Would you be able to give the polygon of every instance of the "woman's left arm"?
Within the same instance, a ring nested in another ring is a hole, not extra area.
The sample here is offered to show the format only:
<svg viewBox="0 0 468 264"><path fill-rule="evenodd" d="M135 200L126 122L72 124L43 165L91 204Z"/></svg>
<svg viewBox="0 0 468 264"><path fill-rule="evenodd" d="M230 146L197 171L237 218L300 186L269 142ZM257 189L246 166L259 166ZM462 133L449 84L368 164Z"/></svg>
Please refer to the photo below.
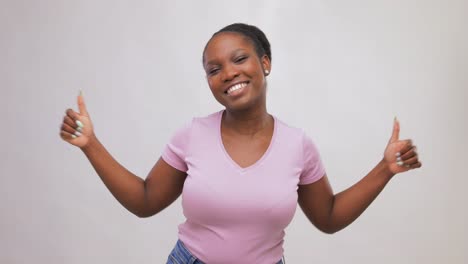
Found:
<svg viewBox="0 0 468 264"><path fill-rule="evenodd" d="M355 219L359 217L383 189L395 174L421 167L421 163L418 159L416 149L411 140L399 140L399 132L400 128L398 122L395 118L392 135L386 148L384 154L384 158L361 180L349 188L339 193L334 195L326 175L316 182L308 185L299 185L298 194L298 201L300 206L310 221L320 230L329 234L337 232L352 223Z"/></svg>

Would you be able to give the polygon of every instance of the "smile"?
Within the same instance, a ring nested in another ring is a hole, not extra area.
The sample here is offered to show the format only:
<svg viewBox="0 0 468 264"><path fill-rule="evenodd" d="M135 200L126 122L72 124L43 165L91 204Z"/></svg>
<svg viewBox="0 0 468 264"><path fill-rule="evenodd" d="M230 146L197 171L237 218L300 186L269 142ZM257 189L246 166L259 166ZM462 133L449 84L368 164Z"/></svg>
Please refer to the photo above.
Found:
<svg viewBox="0 0 468 264"><path fill-rule="evenodd" d="M247 86L248 82L241 82L243 83L239 83L232 86L227 89L225 93L229 94L233 93L233 92L243 88Z"/></svg>

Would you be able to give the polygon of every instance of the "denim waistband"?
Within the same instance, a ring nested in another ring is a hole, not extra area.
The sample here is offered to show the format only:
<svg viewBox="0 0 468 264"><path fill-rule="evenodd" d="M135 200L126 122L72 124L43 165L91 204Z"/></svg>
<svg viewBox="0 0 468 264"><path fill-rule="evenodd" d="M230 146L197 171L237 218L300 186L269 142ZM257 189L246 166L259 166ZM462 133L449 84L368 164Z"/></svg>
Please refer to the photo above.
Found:
<svg viewBox="0 0 468 264"><path fill-rule="evenodd" d="M182 241L178 240L175 246L168 257L167 263L165 264L205 264L190 253L185 247ZM285 264L284 255L283 258L276 263L277 264Z"/></svg>
<svg viewBox="0 0 468 264"><path fill-rule="evenodd" d="M181 240L178 240L175 246L169 256L167 262L167 264L205 264L199 260L188 251L183 244Z"/></svg>

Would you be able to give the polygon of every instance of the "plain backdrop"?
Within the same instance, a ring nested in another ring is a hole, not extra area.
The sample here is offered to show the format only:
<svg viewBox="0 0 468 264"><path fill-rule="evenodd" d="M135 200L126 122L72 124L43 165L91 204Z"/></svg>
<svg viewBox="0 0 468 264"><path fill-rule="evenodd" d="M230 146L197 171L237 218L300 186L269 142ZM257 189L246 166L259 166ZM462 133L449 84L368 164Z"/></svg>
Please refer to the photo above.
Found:
<svg viewBox="0 0 468 264"><path fill-rule="evenodd" d="M307 221L299 206L294 219L287 229L284 248L287 263L468 263L467 173L468 121L464 106L468 96L468 4L467 0L309 1L114 1L109 0L43 1L1 0L0 11L1 165L0 170L0 263L164 263L177 238L177 226L184 221L180 199L155 217L141 219L126 211L107 190L81 151L59 139L59 129L65 110L71 107L76 109L76 96L82 88L98 137L119 162L144 179L174 131L195 116L203 116L222 109L212 96L207 84L201 61L203 47L213 33L227 24L241 22L257 25L267 34L272 46L272 71L268 79L268 111L292 126L304 128L317 144L335 192L341 191L358 181L380 160L391 133L393 119L396 115L401 123L401 138L412 138L418 147L423 168L396 176L363 215L349 227L333 235L323 234Z"/></svg>

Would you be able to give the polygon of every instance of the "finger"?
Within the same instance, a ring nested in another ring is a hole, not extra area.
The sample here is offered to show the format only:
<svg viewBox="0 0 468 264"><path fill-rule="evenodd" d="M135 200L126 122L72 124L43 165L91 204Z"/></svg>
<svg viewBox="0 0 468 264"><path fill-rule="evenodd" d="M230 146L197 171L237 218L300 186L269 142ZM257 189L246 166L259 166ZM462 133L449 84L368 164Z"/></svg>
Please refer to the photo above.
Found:
<svg viewBox="0 0 468 264"><path fill-rule="evenodd" d="M78 119L80 119L78 113L77 113L71 109L67 109L66 113L73 121L78 127L83 127L83 123Z"/></svg>
<svg viewBox="0 0 468 264"><path fill-rule="evenodd" d="M391 143L398 141L399 138L400 126L399 122L395 116L394 120L393 129L391 137L389 141Z"/></svg>
<svg viewBox="0 0 468 264"><path fill-rule="evenodd" d="M61 132L60 130L60 134L61 138L67 141L70 141L78 137L76 136L75 135L62 130Z"/></svg>
<svg viewBox="0 0 468 264"><path fill-rule="evenodd" d="M65 117L64 115L63 123L66 124L71 127L75 129L78 127L78 126L74 120L67 115Z"/></svg>
<svg viewBox="0 0 468 264"><path fill-rule="evenodd" d="M422 163L418 161L418 162L414 164L409 166L408 168L413 169L419 168L422 167Z"/></svg>
<svg viewBox="0 0 468 264"><path fill-rule="evenodd" d="M409 159L401 161L405 164L403 165L406 165L411 166L418 163L419 161L418 162L418 157L416 156L413 157Z"/></svg>
<svg viewBox="0 0 468 264"><path fill-rule="evenodd" d="M85 116L89 116L87 110L84 100L84 99L81 89L77 99L79 111L80 114Z"/></svg>
<svg viewBox="0 0 468 264"><path fill-rule="evenodd" d="M412 153L411 155L413 148L412 141L410 140L402 140L398 142L398 143L400 150L400 151L396 153L396 161L397 165L402 166L406 166L406 164L404 162L405 159L408 159L408 157L412 157Z"/></svg>
<svg viewBox="0 0 468 264"><path fill-rule="evenodd" d="M406 160L411 158L417 155L416 148L416 146L412 146L411 149L404 153L405 154L400 155L400 156L402 160Z"/></svg>
<svg viewBox="0 0 468 264"><path fill-rule="evenodd" d="M64 131L71 134L74 134L77 130L73 127L65 123L64 122L60 128L62 132L63 131Z"/></svg>
<svg viewBox="0 0 468 264"><path fill-rule="evenodd" d="M406 154L406 153L412 149L413 145L413 144L412 140L408 139L406 140L401 140L398 142L399 152L398 156L402 156Z"/></svg>
<svg viewBox="0 0 468 264"><path fill-rule="evenodd" d="M62 130L74 135L77 137L81 136L82 135L81 131L82 133L81 127L76 127L76 128L64 123L63 125L62 123L61 130Z"/></svg>

